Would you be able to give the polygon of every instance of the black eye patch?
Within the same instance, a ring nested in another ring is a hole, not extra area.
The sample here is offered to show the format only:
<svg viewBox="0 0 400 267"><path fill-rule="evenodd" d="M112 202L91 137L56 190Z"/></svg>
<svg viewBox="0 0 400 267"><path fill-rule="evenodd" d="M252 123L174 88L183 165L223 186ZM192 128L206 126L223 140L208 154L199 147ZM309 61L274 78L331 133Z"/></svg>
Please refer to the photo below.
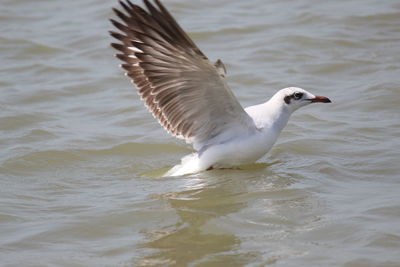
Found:
<svg viewBox="0 0 400 267"><path fill-rule="evenodd" d="M298 100L302 98L304 94L300 92L296 92L291 95L288 95L284 97L284 100L286 104L290 104L291 100L291 99Z"/></svg>

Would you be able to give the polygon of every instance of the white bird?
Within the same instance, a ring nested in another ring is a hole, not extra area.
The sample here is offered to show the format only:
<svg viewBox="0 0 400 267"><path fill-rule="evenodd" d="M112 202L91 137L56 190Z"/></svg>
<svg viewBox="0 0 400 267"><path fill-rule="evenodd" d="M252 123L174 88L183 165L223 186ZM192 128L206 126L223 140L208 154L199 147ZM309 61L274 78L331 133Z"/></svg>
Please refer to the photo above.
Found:
<svg viewBox="0 0 400 267"><path fill-rule="evenodd" d="M121 66L137 87L139 94L151 113L168 132L192 145L197 152L182 158L181 163L175 166L164 175L169 176L178 176L216 168L227 168L255 162L270 150L293 112L301 107L317 102L330 103L328 98L314 95L301 88L291 87L280 90L268 102L243 109L227 84L225 67L220 59L213 65L177 23L160 1L143 0L147 10L126 0L119 2L125 12L113 9L122 22L111 19L112 24L121 32L110 31L110 34L121 42L110 44L121 52L115 56L125 62Z"/></svg>

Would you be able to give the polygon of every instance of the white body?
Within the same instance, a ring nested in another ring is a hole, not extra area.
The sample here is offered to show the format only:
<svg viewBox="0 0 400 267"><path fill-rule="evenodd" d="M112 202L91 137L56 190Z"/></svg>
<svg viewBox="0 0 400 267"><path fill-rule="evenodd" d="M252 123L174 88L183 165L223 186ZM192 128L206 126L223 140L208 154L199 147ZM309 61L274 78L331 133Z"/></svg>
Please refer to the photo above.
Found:
<svg viewBox="0 0 400 267"><path fill-rule="evenodd" d="M275 143L280 133L287 123L292 112L298 108L291 106L282 104L282 96L288 92L286 91L303 90L299 88L287 88L281 90L265 103L248 107L245 110L253 120L258 130L254 134L237 137L222 143L213 145L201 154L195 153L185 156L182 160L181 164L175 166L164 175L167 176L178 176L206 170L211 167L216 168L220 168L229 167L252 163L259 159L269 151ZM310 98L315 97L308 93Z"/></svg>

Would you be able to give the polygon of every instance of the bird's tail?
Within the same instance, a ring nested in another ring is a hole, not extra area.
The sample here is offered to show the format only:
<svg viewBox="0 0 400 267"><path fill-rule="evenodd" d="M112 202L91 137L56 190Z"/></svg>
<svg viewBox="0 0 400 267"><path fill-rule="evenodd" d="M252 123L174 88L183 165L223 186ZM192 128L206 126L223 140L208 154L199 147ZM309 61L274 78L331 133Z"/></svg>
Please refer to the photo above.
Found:
<svg viewBox="0 0 400 267"><path fill-rule="evenodd" d="M193 153L183 157L181 160L181 164L176 165L164 174L163 176L179 176L194 173L200 171L201 171L199 164L199 158L197 153Z"/></svg>

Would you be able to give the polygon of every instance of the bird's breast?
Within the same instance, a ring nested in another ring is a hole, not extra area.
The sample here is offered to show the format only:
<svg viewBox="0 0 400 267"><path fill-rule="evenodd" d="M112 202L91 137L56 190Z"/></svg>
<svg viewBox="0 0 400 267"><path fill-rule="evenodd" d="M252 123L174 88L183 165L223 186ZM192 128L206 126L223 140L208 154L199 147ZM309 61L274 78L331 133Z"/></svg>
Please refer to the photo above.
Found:
<svg viewBox="0 0 400 267"><path fill-rule="evenodd" d="M200 164L207 168L211 166L218 167L228 167L251 163L256 161L268 152L276 141L278 135L272 131L268 132L260 131L249 136L238 137L223 143L214 145L209 148L200 155Z"/></svg>

